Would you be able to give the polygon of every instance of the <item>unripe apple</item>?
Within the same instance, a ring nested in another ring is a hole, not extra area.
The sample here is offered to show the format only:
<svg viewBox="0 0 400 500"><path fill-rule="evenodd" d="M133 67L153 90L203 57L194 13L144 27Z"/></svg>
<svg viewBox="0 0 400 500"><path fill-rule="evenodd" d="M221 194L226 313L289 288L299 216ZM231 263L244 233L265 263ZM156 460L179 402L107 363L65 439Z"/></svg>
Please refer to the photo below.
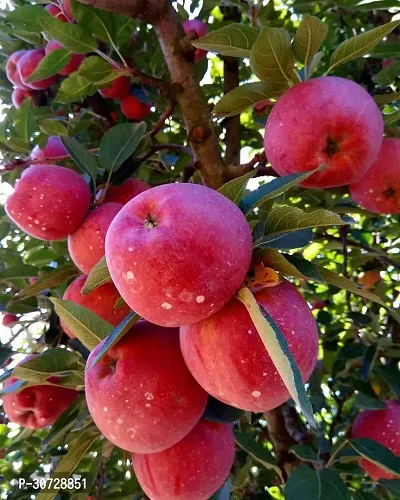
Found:
<svg viewBox="0 0 400 500"><path fill-rule="evenodd" d="M133 453L132 458L133 469L140 484L147 496L153 500L207 500L223 485L233 464L235 448L234 439L231 425L201 420L186 437L172 447L158 453L146 454Z"/></svg>
<svg viewBox="0 0 400 500"><path fill-rule="evenodd" d="M52 16L56 18L60 21L66 23L70 22L69 21L60 8L54 4L47 4L45 8L50 14Z"/></svg>
<svg viewBox="0 0 400 500"><path fill-rule="evenodd" d="M139 194L151 188L152 187L140 180L135 178L130 178L125 181L119 186L109 186L106 193L104 200L106 202L110 202L119 203L125 205L129 201Z"/></svg>
<svg viewBox="0 0 400 500"><path fill-rule="evenodd" d="M294 86L281 96L273 107L266 124L264 142L266 155L274 170L281 175L285 175L310 171L321 165L326 165L325 170L317 173L302 182L301 186L313 188L326 188L350 184L360 179L376 159L382 143L383 131L383 122L380 110L370 95L361 86L350 80L331 76L310 79Z"/></svg>
<svg viewBox="0 0 400 500"><path fill-rule="evenodd" d="M350 185L350 193L353 200L363 208L369 211L379 214L395 214L400 213L400 138L386 138L383 141L378 157L362 178L356 182Z"/></svg>
<svg viewBox="0 0 400 500"><path fill-rule="evenodd" d="M85 377L85 390L88 407L94 421L105 437L115 445L132 452L147 453L156 453L172 446L185 437L193 428L199 420L206 405L207 395L195 381L186 367L179 346L179 330L160 327L141 320L120 340L112 346L96 365L92 366L92 362L104 343L104 340L92 351L87 361Z"/></svg>
<svg viewBox="0 0 400 500"><path fill-rule="evenodd" d="M57 73L63 76L69 76L72 72L77 71L83 60L85 56L81 54L72 54L70 62L64 66L64 68ZM46 44L45 51L46 55L54 51L55 50L65 48L62 44L55 40L52 40Z"/></svg>
<svg viewBox="0 0 400 500"><path fill-rule="evenodd" d="M147 320L163 326L179 326L193 323L211 315L225 305L240 286L249 268L252 252L252 240L249 226L242 212L227 198L215 191L197 184L179 184L175 183L156 187L141 193L125 205L112 222L106 236L106 258L112 279L121 295L131 308Z"/></svg>
<svg viewBox="0 0 400 500"><path fill-rule="evenodd" d="M131 120L138 121L144 120L150 112L151 108L151 103L140 101L134 94L130 94L124 98L120 102L120 108L125 117Z"/></svg>
<svg viewBox="0 0 400 500"><path fill-rule="evenodd" d="M26 52L21 58L18 63L19 75L22 83L26 86L32 89L41 90L46 89L50 87L54 84L56 80L56 76L54 76L37 81L33 82L29 82L28 80L30 76L35 70L41 61L45 56L45 51L41 49L33 49Z"/></svg>
<svg viewBox="0 0 400 500"><path fill-rule="evenodd" d="M13 327L18 323L19 319L16 315L11 313L6 313L8 314L4 314L2 320L2 325L5 327L11 328Z"/></svg>
<svg viewBox="0 0 400 500"><path fill-rule="evenodd" d="M49 136L46 144L42 151L37 144L33 149L30 155L30 160L41 160L42 164L51 164L53 159L59 157L66 156L69 154L67 150L58 136Z"/></svg>
<svg viewBox="0 0 400 500"><path fill-rule="evenodd" d="M29 51L26 50L19 50L21 51L14 52L8 59L5 67L6 75L8 79L12 84L18 88L25 89L26 91L27 87L22 83L19 73L18 66L19 62L24 55Z"/></svg>
<svg viewBox="0 0 400 500"><path fill-rule="evenodd" d="M275 367L245 307L237 298L233 298L225 307L212 316L198 323L181 327L180 335L182 352L189 370L204 389L214 397L232 406L250 411L259 412L271 410L289 399L290 395ZM282 281L279 285L262 289L254 294L257 302L266 309L280 328L288 343L289 348L300 370L304 382L306 382L314 369L318 353L318 332L316 323L306 302L294 285L287 281Z"/></svg>
<svg viewBox="0 0 400 500"><path fill-rule="evenodd" d="M99 89L99 92L103 97L111 99L119 99L117 100L124 99L129 94L131 85L130 78L124 76L120 76L113 80L111 84L107 87Z"/></svg>
<svg viewBox="0 0 400 500"><path fill-rule="evenodd" d="M15 88L12 92L11 99L14 106L14 107L18 109L26 99L32 98L34 96L34 92L33 91L29 89ZM31 106L32 108L32 103Z"/></svg>
<svg viewBox="0 0 400 500"><path fill-rule="evenodd" d="M366 438L371 439L391 450L396 456L400 456L400 402L396 400L384 401L386 409L363 410L355 419L352 426L351 433L353 438ZM377 481L380 479L398 479L398 476L385 471L378 466L366 459L360 459L360 465L373 481Z"/></svg>
<svg viewBox="0 0 400 500"><path fill-rule="evenodd" d="M7 198L5 207L7 215L21 229L31 236L44 240L60 240L64 239L75 230L82 221L88 210L91 202L91 194L88 186L80 175L69 169L54 165L33 165L25 170L16 185L13 193Z"/></svg>
<svg viewBox="0 0 400 500"><path fill-rule="evenodd" d="M182 26L185 33L187 36L193 30L196 34L199 39L200 38L206 35L208 31L208 27L206 23L198 19L192 20L187 20L182 23ZM205 58L207 54L207 51L203 49L196 49L194 55L194 61L197 62Z"/></svg>
<svg viewBox="0 0 400 500"><path fill-rule="evenodd" d="M122 207L122 205L117 203L104 203L96 208L87 215L76 231L68 236L68 248L71 258L77 267L87 275L90 271L104 255L105 251L104 247L106 234L110 224Z"/></svg>
<svg viewBox="0 0 400 500"><path fill-rule="evenodd" d="M82 295L81 291L87 279L87 275L83 275L76 278L70 283L65 292L63 298L76 303L94 312L103 319L116 326L128 315L130 311L129 307L125 304L119 308L115 309L116 302L120 296L113 283L107 283L97 288L86 295ZM61 324L66 334L71 338L75 337L74 332L61 321Z"/></svg>

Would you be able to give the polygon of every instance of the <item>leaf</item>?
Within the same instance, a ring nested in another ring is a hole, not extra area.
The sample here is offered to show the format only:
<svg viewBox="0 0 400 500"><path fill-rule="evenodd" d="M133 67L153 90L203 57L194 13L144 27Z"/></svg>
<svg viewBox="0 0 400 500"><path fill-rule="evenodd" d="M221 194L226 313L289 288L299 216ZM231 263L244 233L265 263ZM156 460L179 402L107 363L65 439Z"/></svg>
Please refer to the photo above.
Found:
<svg viewBox="0 0 400 500"><path fill-rule="evenodd" d="M7 347L4 347L0 345L0 367L14 354L15 354L13 350Z"/></svg>
<svg viewBox="0 0 400 500"><path fill-rule="evenodd" d="M400 476L400 457L398 457L390 450L379 443L373 440L365 438L349 439L350 444L355 450L359 454L387 472L396 474Z"/></svg>
<svg viewBox="0 0 400 500"><path fill-rule="evenodd" d="M243 57L250 57L252 47L256 41L259 33L258 29L240 24L231 24L219 30L214 31L199 39L192 41L192 43L195 47L220 54L224 56Z"/></svg>
<svg viewBox="0 0 400 500"><path fill-rule="evenodd" d="M265 265L287 276L303 279L306 278L298 269L297 267L289 262L287 258L288 256L271 249L267 249L257 253L257 255L260 255Z"/></svg>
<svg viewBox="0 0 400 500"><path fill-rule="evenodd" d="M114 328L107 338L103 345L92 362L90 368L92 368L107 352L114 345L133 327L136 322L140 320L140 316L135 313L136 312L131 312L118 326Z"/></svg>
<svg viewBox="0 0 400 500"><path fill-rule="evenodd" d="M312 447L307 445L302 444L298 444L293 446L293 447L289 450L302 460L305 461L314 462L318 462L320 461L316 453Z"/></svg>
<svg viewBox="0 0 400 500"><path fill-rule="evenodd" d="M309 78L317 69L319 65L323 58L324 58L325 54L323 51L320 51L315 54L311 60L311 61L308 66L307 73L307 77Z"/></svg>
<svg viewBox="0 0 400 500"><path fill-rule="evenodd" d="M271 235L264 236L254 242L253 249L262 248L267 248L290 249L294 249L306 246L311 241L313 237L313 233L312 229L301 229L299 230L289 231Z"/></svg>
<svg viewBox="0 0 400 500"><path fill-rule="evenodd" d="M53 119L46 119L38 122L39 127L42 132L49 136L54 135L60 136L61 135L65 135L69 134L65 126L61 121Z"/></svg>
<svg viewBox="0 0 400 500"><path fill-rule="evenodd" d="M363 380L368 381L370 373L374 363L377 353L377 344L371 344L366 351L364 357L362 366L362 370Z"/></svg>
<svg viewBox="0 0 400 500"><path fill-rule="evenodd" d="M54 304L56 313L59 315L62 321L74 334L82 343L86 347L91 351L101 340L109 335L113 329L112 325L98 316L98 315L86 308L78 304L68 300L51 297L50 299Z"/></svg>
<svg viewBox="0 0 400 500"><path fill-rule="evenodd" d="M267 311L261 306L257 302L250 290L246 288L242 288L238 293L238 298L246 308L266 349L291 396L302 411L310 425L315 428L316 424L310 402L307 396L299 369L288 346L286 339L273 319Z"/></svg>
<svg viewBox="0 0 400 500"><path fill-rule="evenodd" d="M294 70L294 58L292 52L289 33L284 28L263 28L253 46L250 57L250 64L251 68L257 77L264 82L271 83L291 82L292 75Z"/></svg>
<svg viewBox="0 0 400 500"><path fill-rule="evenodd" d="M69 477L74 471L83 458L92 446L101 436L100 432L91 430L84 430L79 435L72 445L69 446L68 453L63 457L54 471L51 477ZM52 500L57 494L60 488L53 488L50 492L44 491L39 492L36 497L36 500Z"/></svg>
<svg viewBox="0 0 400 500"><path fill-rule="evenodd" d="M326 283L322 276L319 268L311 262L305 259L299 255L286 255L286 259L292 264L295 265L297 269L301 272L303 276L309 278L313 280L322 283Z"/></svg>
<svg viewBox="0 0 400 500"><path fill-rule="evenodd" d="M34 71L30 76L28 80L29 82L33 82L47 78L57 74L70 62L72 56L71 52L62 47L51 52L44 57L40 62Z"/></svg>
<svg viewBox="0 0 400 500"><path fill-rule="evenodd" d="M72 23L64 23L50 16L51 17L40 18L39 21L44 31L63 45L65 49L72 51L73 53L84 54L97 50L97 44L94 37L80 26Z"/></svg>
<svg viewBox="0 0 400 500"><path fill-rule="evenodd" d="M395 101L400 100L400 91L398 92L392 92L388 94L376 95L374 97L375 102L379 105L382 105L389 104Z"/></svg>
<svg viewBox="0 0 400 500"><path fill-rule="evenodd" d="M374 0L370 2L361 3L362 0L354 5L346 5L346 10L355 10L360 12L364 11L387 10L391 8L398 7L398 0Z"/></svg>
<svg viewBox="0 0 400 500"><path fill-rule="evenodd" d="M322 45L328 33L328 26L319 19L317 17L306 14L303 18L296 33L293 43L293 48L296 58L307 67L313 57L318 51Z"/></svg>
<svg viewBox="0 0 400 500"><path fill-rule="evenodd" d="M85 29L104 42L108 42L112 41L111 33L113 29L113 16L111 13L92 7L88 6L76 1L71 1L71 7L72 13L77 22Z"/></svg>
<svg viewBox="0 0 400 500"><path fill-rule="evenodd" d="M64 136L60 139L70 155L72 159L81 170L86 173L90 176L95 180L97 175L97 164L94 158L83 144L76 139Z"/></svg>
<svg viewBox="0 0 400 500"><path fill-rule="evenodd" d="M400 399L400 382L398 369L390 365L384 365L379 367L375 370L378 375L383 378L385 382L386 382L397 399Z"/></svg>
<svg viewBox="0 0 400 500"><path fill-rule="evenodd" d="M214 108L212 113L217 117L227 117L237 115L248 108L252 107L257 103L272 97L276 97L281 94L283 90L277 90L276 85L268 84L261 82L255 82L253 83L247 83L236 88L224 95L218 102Z"/></svg>
<svg viewBox="0 0 400 500"><path fill-rule="evenodd" d="M102 58L98 56L89 56L83 60L78 70L78 74L85 77L86 80L92 83L97 85L109 83L119 76L118 72L113 68L111 64Z"/></svg>
<svg viewBox="0 0 400 500"><path fill-rule="evenodd" d="M389 66L383 69L372 77L373 82L381 86L388 86L392 84L396 79L400 73L400 61L393 61ZM374 96L377 97L379 96Z"/></svg>
<svg viewBox="0 0 400 500"><path fill-rule="evenodd" d="M59 103L66 104L82 100L84 98L89 95L94 95L97 91L97 87L91 82L77 72L74 72L67 78L63 80L54 101Z"/></svg>
<svg viewBox="0 0 400 500"><path fill-rule="evenodd" d="M101 163L106 170L116 171L122 164L126 160L134 153L145 133L146 129L146 125L143 121L138 123L124 123L115 126L105 133L100 143L99 159Z"/></svg>
<svg viewBox="0 0 400 500"><path fill-rule="evenodd" d="M51 17L47 10L45 10L42 6L38 5L25 5L6 14L5 22L9 23L18 28L25 31L33 33L37 33L41 31L42 27L40 23L40 18L47 18L47 19Z"/></svg>
<svg viewBox="0 0 400 500"><path fill-rule="evenodd" d="M381 479L378 481L378 485L379 484L385 488L396 498L400 498L400 480L392 479Z"/></svg>
<svg viewBox="0 0 400 500"><path fill-rule="evenodd" d="M355 408L362 409L385 409L386 407L384 403L379 400L374 396L372 396L363 392L359 391L357 395L356 396L354 403Z"/></svg>
<svg viewBox="0 0 400 500"><path fill-rule="evenodd" d="M4 269L0 271L0 280L7 280L17 278L23 278L36 277L38 274L38 270L35 266L24 264Z"/></svg>
<svg viewBox="0 0 400 500"><path fill-rule="evenodd" d="M368 31L357 36L349 39L341 43L337 49L333 53L331 58L330 67L327 72L328 73L335 67L345 63L356 58L361 57L366 54L397 27L400 25L400 20L398 21L393 21Z"/></svg>
<svg viewBox="0 0 400 500"><path fill-rule="evenodd" d="M36 126L35 120L34 120L31 107L31 99L29 98L24 101L17 111L15 115L14 123L15 129L17 133L24 143L28 145L30 137L35 130Z"/></svg>
<svg viewBox="0 0 400 500"><path fill-rule="evenodd" d="M385 126L386 125L391 125L395 123L400 120L400 110L398 110L389 114L384 114L383 116Z"/></svg>
<svg viewBox="0 0 400 500"><path fill-rule="evenodd" d="M108 268L105 255L99 261L92 269L89 274L81 291L82 295L86 295L97 288L111 281L111 277Z"/></svg>
<svg viewBox="0 0 400 500"><path fill-rule="evenodd" d="M218 189L218 192L226 197L230 200L237 205L243 197L249 180L255 175L255 171L252 171L242 176L237 178L236 178L226 183Z"/></svg>

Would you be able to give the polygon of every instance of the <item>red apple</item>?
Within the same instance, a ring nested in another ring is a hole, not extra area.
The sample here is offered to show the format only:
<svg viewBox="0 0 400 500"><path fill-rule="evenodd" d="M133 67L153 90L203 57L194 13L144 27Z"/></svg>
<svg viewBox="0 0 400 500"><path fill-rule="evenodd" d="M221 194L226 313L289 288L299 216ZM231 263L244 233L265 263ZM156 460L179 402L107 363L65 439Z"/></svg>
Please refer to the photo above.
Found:
<svg viewBox="0 0 400 500"><path fill-rule="evenodd" d="M207 395L195 381L185 365L179 346L179 329L167 329L140 320L122 339L118 341L96 365L91 366L95 356L104 343L104 340L91 352L86 367L85 382L86 398L89 410L97 426L107 439L120 448L133 452L146 453L156 453L172 446L185 437L193 428L199 420L205 408Z"/></svg>
<svg viewBox="0 0 400 500"><path fill-rule="evenodd" d="M353 200L366 210L379 214L395 214L400 213L400 139L396 138L388 138L383 140L382 147L376 160L363 177L357 182L350 185L350 193Z"/></svg>
<svg viewBox="0 0 400 500"><path fill-rule="evenodd" d="M64 68L57 73L63 76L69 76L72 72L77 71L83 60L85 56L81 54L72 54L70 62L64 66ZM55 40L52 40L46 44L45 51L46 55L58 49L63 49L64 47L62 44Z"/></svg>
<svg viewBox="0 0 400 500"><path fill-rule="evenodd" d="M104 201L108 202L112 202L119 203L125 205L129 201L139 194L151 188L148 184L138 179L130 178L125 181L119 186L109 186L105 196Z"/></svg>
<svg viewBox="0 0 400 500"><path fill-rule="evenodd" d="M263 344L245 307L237 298L233 298L223 309L205 320L189 326L183 326L180 333L182 353L189 369L201 386L211 395L229 405L250 411L259 412L271 410L289 399L290 395ZM280 328L299 367L304 383L308 380L315 366L318 353L318 332L316 323L306 302L294 285L283 280L278 286L260 289L255 295L256 301L266 309Z"/></svg>
<svg viewBox="0 0 400 500"><path fill-rule="evenodd" d="M234 438L231 425L211 422L202 419L186 437L172 447L158 453L146 454L133 454L132 461L135 474L146 495L153 500L207 500L222 486L228 475L233 464L235 448Z"/></svg>
<svg viewBox="0 0 400 500"><path fill-rule="evenodd" d="M75 230L82 221L88 210L91 202L91 194L88 186L82 177L74 171L63 167L52 165L33 165L25 170L20 179L16 184L14 192L7 199L5 208L8 216L21 229L31 236L44 240L60 240L64 239Z"/></svg>
<svg viewBox="0 0 400 500"><path fill-rule="evenodd" d="M86 295L82 295L81 291L87 279L87 275L82 275L73 280L66 289L63 298L76 303L92 311L116 327L130 312L129 307L125 304L117 309L114 308L117 300L120 296L113 283L107 283L97 288ZM61 322L64 331L71 339L76 336L73 331Z"/></svg>
<svg viewBox="0 0 400 500"><path fill-rule="evenodd" d="M45 51L41 49L34 49L26 52L21 58L18 63L19 75L22 83L26 86L32 89L41 90L46 89L50 87L54 84L56 80L56 76L49 77L38 81L30 82L28 80L31 75L35 70L41 61L45 56Z"/></svg>
<svg viewBox="0 0 400 500"><path fill-rule="evenodd" d="M192 20L185 20L182 24L183 29L186 35L193 31L195 32L198 39L206 35L208 31L208 27L206 23L198 19ZM205 58L207 54L207 51L202 49L196 49L194 55L194 61L197 62Z"/></svg>
<svg viewBox="0 0 400 500"><path fill-rule="evenodd" d="M69 154L67 150L58 136L51 136L47 139L47 143L43 149L43 151L37 144L33 149L30 155L30 160L38 160L40 159L43 164L51 164L54 158L65 156Z"/></svg>
<svg viewBox="0 0 400 500"><path fill-rule="evenodd" d="M300 173L312 170L322 164L326 165L326 169L313 175L301 184L303 187L324 188L347 185L361 178L376 159L382 143L383 123L381 112L371 96L360 86L353 81L337 77L321 77L308 80L291 87L274 105L267 121L264 140L266 155L274 170L281 175Z"/></svg>
<svg viewBox="0 0 400 500"><path fill-rule="evenodd" d="M175 183L156 187L141 193L125 205L112 222L106 236L106 258L113 282L128 305L145 319L163 326L179 326L193 323L211 315L225 305L240 286L249 268L252 251L252 240L249 226L242 212L229 200L219 193L200 185Z"/></svg>
<svg viewBox="0 0 400 500"><path fill-rule="evenodd" d="M19 88L27 90L27 88L22 82L19 73L18 66L19 62L24 55L29 51L26 50L22 50L15 52L8 58L5 69L6 71L6 75L9 81L15 86Z"/></svg>
<svg viewBox="0 0 400 500"><path fill-rule="evenodd" d="M254 109L257 114L259 114L263 113L266 108L274 105L274 102L269 99L268 99L257 102L254 106Z"/></svg>
<svg viewBox="0 0 400 500"><path fill-rule="evenodd" d="M111 99L124 99L129 93L131 85L130 78L124 76L120 76L115 79L112 82L109 86L98 90L103 97Z"/></svg>
<svg viewBox="0 0 400 500"><path fill-rule="evenodd" d="M20 88L15 88L12 92L11 99L14 106L14 107L18 109L26 99L32 98L34 96L34 92L32 90L28 89L27 90ZM32 103L31 106L32 108Z"/></svg>
<svg viewBox="0 0 400 500"><path fill-rule="evenodd" d="M68 23L69 21L62 11L57 5L53 4L47 4L45 8L50 14L52 16L56 18L60 21L63 22Z"/></svg>
<svg viewBox="0 0 400 500"><path fill-rule="evenodd" d="M62 7L64 12L68 17L70 22L74 21L74 19L71 8L70 4L70 0L62 0Z"/></svg>
<svg viewBox="0 0 400 500"><path fill-rule="evenodd" d="M70 234L68 238L68 247L71 258L77 267L83 272L88 274L97 262L103 257L105 252L104 247L106 234L110 224L122 207L122 205L117 203L106 203L99 206L89 213L81 224L74 233Z"/></svg>
<svg viewBox="0 0 400 500"><path fill-rule="evenodd" d="M131 120L138 121L144 120L150 112L151 108L151 104L140 100L133 94L129 94L129 95L122 99L120 103L120 108L125 117Z"/></svg>
<svg viewBox="0 0 400 500"><path fill-rule="evenodd" d="M390 449L396 456L400 456L400 402L396 400L389 400L384 402L387 409L364 410L357 416L353 423L351 432L353 438L369 438ZM372 480L377 481L380 479L399 479L398 476L385 471L378 466L366 459L360 459L360 465L371 478Z"/></svg>
<svg viewBox="0 0 400 500"><path fill-rule="evenodd" d="M2 320L2 325L5 327L11 328L15 326L18 323L19 319L15 314L7 313L8 314L4 314Z"/></svg>

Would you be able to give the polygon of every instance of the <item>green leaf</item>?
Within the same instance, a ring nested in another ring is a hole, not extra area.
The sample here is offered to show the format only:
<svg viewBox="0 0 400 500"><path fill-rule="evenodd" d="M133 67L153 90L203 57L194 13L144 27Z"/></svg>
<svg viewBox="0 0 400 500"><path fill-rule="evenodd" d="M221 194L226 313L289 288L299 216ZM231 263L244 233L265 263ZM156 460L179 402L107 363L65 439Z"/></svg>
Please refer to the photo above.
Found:
<svg viewBox="0 0 400 500"><path fill-rule="evenodd" d="M386 408L385 404L375 397L360 391L357 393L354 403L354 407L358 409L384 409Z"/></svg>
<svg viewBox="0 0 400 500"><path fill-rule="evenodd" d="M33 82L47 78L57 74L71 61L72 53L64 48L59 48L49 53L41 60L39 64L29 78L28 81Z"/></svg>
<svg viewBox="0 0 400 500"><path fill-rule="evenodd" d="M83 458L93 445L100 437L101 435L99 431L87 430L83 430L78 437L68 449L68 453L63 457L54 471L51 477L69 477L77 467ZM50 492L42 491L37 494L36 500L52 500L57 494L60 488L54 488Z"/></svg>
<svg viewBox="0 0 400 500"><path fill-rule="evenodd" d="M218 192L223 195L229 199L234 203L238 205L240 201L243 197L245 193L248 182L255 174L255 171L252 171L242 176L225 183L222 187L218 189Z"/></svg>
<svg viewBox="0 0 400 500"><path fill-rule="evenodd" d="M355 10L359 12L363 12L364 11L368 12L378 10L387 10L391 8L399 7L398 0L375 0L370 2L360 3L363 1L361 0L353 5L346 5L346 10Z"/></svg>
<svg viewBox="0 0 400 500"><path fill-rule="evenodd" d="M314 462L318 462L320 461L317 455L317 454L311 446L302 444L298 444L293 446L290 450L293 453L302 460L305 461Z"/></svg>
<svg viewBox="0 0 400 500"><path fill-rule="evenodd" d="M365 438L350 439L349 442L356 452L360 454L362 457L367 459L387 472L396 474L400 476L400 457L398 457L386 447L373 440Z"/></svg>
<svg viewBox="0 0 400 500"><path fill-rule="evenodd" d="M398 92L392 92L388 94L376 95L374 97L375 102L379 105L384 105L389 104L398 100L400 100L400 91Z"/></svg>
<svg viewBox="0 0 400 500"><path fill-rule="evenodd" d="M95 85L77 72L74 72L67 78L62 81L60 88L54 100L56 102L66 104L79 101L89 95L94 95L97 91L97 86Z"/></svg>
<svg viewBox="0 0 400 500"><path fill-rule="evenodd" d="M342 42L332 55L330 64L331 65L327 72L328 74L333 68L356 58L361 57L366 54L380 42L384 38L393 31L396 27L400 25L400 20L398 21L393 21L373 29Z"/></svg>
<svg viewBox="0 0 400 500"><path fill-rule="evenodd" d="M375 369L376 373L386 382L397 399L400 399L400 382L398 369L390 365L383 365Z"/></svg>
<svg viewBox="0 0 400 500"><path fill-rule="evenodd" d="M15 115L14 123L15 129L18 135L23 141L25 144L29 144L29 140L36 128L36 123L33 117L31 106L31 98L24 101L17 111Z"/></svg>
<svg viewBox="0 0 400 500"><path fill-rule="evenodd" d="M89 174L95 181L97 174L97 164L94 158L83 144L76 139L64 136L60 139L70 155L72 159L76 164L83 172Z"/></svg>
<svg viewBox="0 0 400 500"><path fill-rule="evenodd" d="M111 33L113 29L113 15L110 13L94 7L88 6L76 1L71 1L71 8L73 16L79 24L81 26L95 37L105 42L109 42L112 41Z"/></svg>
<svg viewBox="0 0 400 500"><path fill-rule="evenodd" d="M400 480L390 479L381 479L377 482L385 488L396 498L400 498Z"/></svg>
<svg viewBox="0 0 400 500"><path fill-rule="evenodd" d="M385 126L386 125L391 125L395 123L400 120L400 109L389 114L384 114L383 117Z"/></svg>
<svg viewBox="0 0 400 500"><path fill-rule="evenodd" d="M260 252L256 255L260 255L265 265L283 274L283 275L297 278L305 280L306 276L300 272L298 268L290 262L287 258L288 257L277 251L272 249L267 249Z"/></svg>
<svg viewBox="0 0 400 500"><path fill-rule="evenodd" d="M49 19L51 17L47 10L45 10L42 6L38 5L24 5L26 6L19 7L12 11L7 14L5 21L22 30L32 33L37 33L41 31L42 27L40 23L41 18Z"/></svg>
<svg viewBox="0 0 400 500"><path fill-rule="evenodd" d="M134 153L145 133L146 129L146 125L143 121L138 123L124 123L115 126L105 133L100 143L99 160L105 169L111 171L116 171L122 164L126 160Z"/></svg>
<svg viewBox="0 0 400 500"><path fill-rule="evenodd" d="M252 107L259 102L270 98L279 96L284 90L283 88L279 90L277 85L268 84L261 82L256 82L252 83L247 83L236 88L224 95L215 106L212 113L217 117L227 117L237 115L248 108Z"/></svg>
<svg viewBox="0 0 400 500"><path fill-rule="evenodd" d="M90 56L84 59L78 70L78 74L85 77L86 80L92 83L97 85L109 83L119 76L119 75L109 62L98 56Z"/></svg>
<svg viewBox="0 0 400 500"><path fill-rule="evenodd" d="M260 248L271 248L284 249L286 250L300 248L306 246L313 238L313 232L311 228L303 229L283 232L265 236L256 240L253 246L255 249Z"/></svg>
<svg viewBox="0 0 400 500"><path fill-rule="evenodd" d="M293 48L296 58L307 67L313 57L318 51L322 45L328 33L328 26L319 19L317 17L306 14L303 18L296 33L293 43Z"/></svg>
<svg viewBox="0 0 400 500"><path fill-rule="evenodd" d="M89 274L81 291L82 295L86 295L88 294L97 288L111 281L111 278L107 264L105 255L103 256L92 269Z"/></svg>
<svg viewBox="0 0 400 500"><path fill-rule="evenodd" d="M373 82L381 86L388 86L392 84L400 74L400 61L393 61L389 66L383 69L372 77ZM377 97L379 96L374 96Z"/></svg>
<svg viewBox="0 0 400 500"><path fill-rule="evenodd" d="M257 77L264 82L269 83L279 83L292 81L291 80L294 69L294 59L291 47L290 35L284 28L263 28L258 37L256 42L253 46L250 57L250 64L251 68Z"/></svg>
<svg viewBox="0 0 400 500"><path fill-rule="evenodd" d="M243 57L250 57L252 47L256 41L259 33L258 29L240 24L231 24L219 30L214 31L199 39L192 41L192 43L196 48L200 48L208 51L215 52L224 56Z"/></svg>
<svg viewBox="0 0 400 500"><path fill-rule="evenodd" d="M307 74L308 78L317 70L320 63L323 58L324 58L325 54L323 51L320 51L315 54L311 60L311 61L308 67Z"/></svg>
<svg viewBox="0 0 400 500"><path fill-rule="evenodd" d="M91 367L92 367L106 354L108 350L116 344L141 318L135 312L131 312L118 326L114 328L107 338L103 345L92 362Z"/></svg>
<svg viewBox="0 0 400 500"><path fill-rule="evenodd" d="M66 126L60 121L59 120L51 119L45 119L38 122L38 125L41 131L47 135L50 136L54 135L59 136L67 135L68 133Z"/></svg>
<svg viewBox="0 0 400 500"><path fill-rule="evenodd" d="M56 313L59 315L62 321L74 334L82 343L86 347L91 351L101 340L109 335L113 329L112 325L98 316L98 315L86 308L78 304L68 300L51 297L50 299L54 304Z"/></svg>
<svg viewBox="0 0 400 500"><path fill-rule="evenodd" d="M63 45L65 49L72 51L73 53L84 54L94 51L97 49L96 39L79 25L71 23L64 23L50 16L45 18L40 18L39 21L44 31Z"/></svg>
<svg viewBox="0 0 400 500"><path fill-rule="evenodd" d="M0 280L7 280L17 278L23 278L36 277L38 274L38 270L35 266L23 264L20 265L4 269L0 271Z"/></svg>

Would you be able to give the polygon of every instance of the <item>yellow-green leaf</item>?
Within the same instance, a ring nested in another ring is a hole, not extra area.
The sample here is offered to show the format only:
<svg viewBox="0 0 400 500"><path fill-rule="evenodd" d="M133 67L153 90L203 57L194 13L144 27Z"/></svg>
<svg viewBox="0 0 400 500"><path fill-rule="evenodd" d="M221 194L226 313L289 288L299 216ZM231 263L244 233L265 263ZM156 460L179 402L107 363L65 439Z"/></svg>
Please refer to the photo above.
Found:
<svg viewBox="0 0 400 500"><path fill-rule="evenodd" d="M96 85L91 82L77 72L74 72L67 78L63 80L56 96L53 102L63 103L65 104L80 101L88 95L92 95L96 93L97 89Z"/></svg>
<svg viewBox="0 0 400 500"><path fill-rule="evenodd" d="M255 171L252 171L242 176L225 183L222 187L218 189L218 192L222 194L229 199L234 203L238 205L245 193L247 184L250 179L255 175Z"/></svg>
<svg viewBox="0 0 400 500"><path fill-rule="evenodd" d="M64 23L51 16L49 17L40 18L39 21L44 31L50 35L64 46L64 48L74 53L85 54L97 50L97 44L96 39L79 25L71 23Z"/></svg>
<svg viewBox="0 0 400 500"><path fill-rule="evenodd" d="M89 274L81 291L82 295L86 295L97 288L111 281L111 277L108 268L105 255L99 261L92 269Z"/></svg>
<svg viewBox="0 0 400 500"><path fill-rule="evenodd" d="M66 127L61 121L53 119L45 119L38 122L38 125L41 131L47 135L51 136L52 135L58 135L56 136L64 135L68 135L68 131Z"/></svg>
<svg viewBox="0 0 400 500"><path fill-rule="evenodd" d="M307 67L313 56L318 52L328 33L328 26L319 19L317 17L306 14L303 18L296 33L293 43L293 49L296 57Z"/></svg>
<svg viewBox="0 0 400 500"><path fill-rule="evenodd" d="M71 52L63 48L60 48L53 51L48 54L43 58L30 76L28 81L33 82L47 78L57 74L61 70L70 62L72 56Z"/></svg>

